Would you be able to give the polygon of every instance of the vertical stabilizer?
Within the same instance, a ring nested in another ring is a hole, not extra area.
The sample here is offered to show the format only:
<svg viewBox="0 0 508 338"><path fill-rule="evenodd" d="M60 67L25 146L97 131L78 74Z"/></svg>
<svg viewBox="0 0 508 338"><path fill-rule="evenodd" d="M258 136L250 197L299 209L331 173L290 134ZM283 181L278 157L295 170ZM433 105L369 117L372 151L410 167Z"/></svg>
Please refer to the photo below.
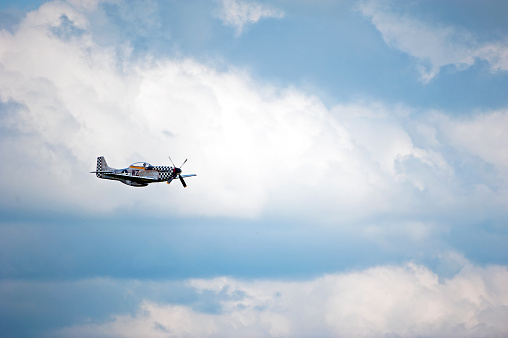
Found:
<svg viewBox="0 0 508 338"><path fill-rule="evenodd" d="M104 171L108 171L111 169L107 164L105 158L102 156L101 156L97 158L97 165L96 172L97 170L96 176L99 178L103 178L104 176L104 174L99 172Z"/></svg>

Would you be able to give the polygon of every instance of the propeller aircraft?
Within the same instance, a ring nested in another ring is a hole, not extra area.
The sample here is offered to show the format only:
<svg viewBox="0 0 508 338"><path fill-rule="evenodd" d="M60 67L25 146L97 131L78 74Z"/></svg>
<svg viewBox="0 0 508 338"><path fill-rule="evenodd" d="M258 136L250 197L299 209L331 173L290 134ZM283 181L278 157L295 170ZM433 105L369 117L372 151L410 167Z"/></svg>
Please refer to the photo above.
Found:
<svg viewBox="0 0 508 338"><path fill-rule="evenodd" d="M172 180L178 177L184 188L188 185L184 182L184 178L188 177L197 176L195 174L183 175L181 167L187 162L187 158L180 167L176 167L170 157L169 158L173 166L152 166L151 164L144 162L137 162L132 164L128 167L123 169L116 169L108 166L104 157L102 156L97 158L97 165L96 170L89 173L95 173L97 177L103 179L116 180L130 186L139 187L144 187L151 183L167 182L168 185Z"/></svg>

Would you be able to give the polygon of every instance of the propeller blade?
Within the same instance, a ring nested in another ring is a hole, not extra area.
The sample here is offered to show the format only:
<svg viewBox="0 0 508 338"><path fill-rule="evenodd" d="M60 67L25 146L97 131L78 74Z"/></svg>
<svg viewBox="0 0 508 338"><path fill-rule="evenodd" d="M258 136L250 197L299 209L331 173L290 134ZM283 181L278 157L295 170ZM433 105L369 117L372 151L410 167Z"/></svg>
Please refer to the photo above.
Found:
<svg viewBox="0 0 508 338"><path fill-rule="evenodd" d="M175 167L174 163L169 155L168 156L168 157L170 160L173 166L174 167Z"/></svg>
<svg viewBox="0 0 508 338"><path fill-rule="evenodd" d="M184 188L187 187L187 186L184 180L180 174L179 177L179 178Z"/></svg>
<svg viewBox="0 0 508 338"><path fill-rule="evenodd" d="M184 166L183 165L187 162L187 158L182 164L180 167L180 168Z"/></svg>

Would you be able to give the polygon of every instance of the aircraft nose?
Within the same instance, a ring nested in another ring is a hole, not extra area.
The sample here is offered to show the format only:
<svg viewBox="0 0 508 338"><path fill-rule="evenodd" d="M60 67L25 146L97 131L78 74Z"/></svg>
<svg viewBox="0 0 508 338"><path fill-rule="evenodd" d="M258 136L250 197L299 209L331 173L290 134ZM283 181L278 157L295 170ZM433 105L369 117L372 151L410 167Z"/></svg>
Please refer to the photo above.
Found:
<svg viewBox="0 0 508 338"><path fill-rule="evenodd" d="M175 174L180 174L182 171L180 168L175 168Z"/></svg>

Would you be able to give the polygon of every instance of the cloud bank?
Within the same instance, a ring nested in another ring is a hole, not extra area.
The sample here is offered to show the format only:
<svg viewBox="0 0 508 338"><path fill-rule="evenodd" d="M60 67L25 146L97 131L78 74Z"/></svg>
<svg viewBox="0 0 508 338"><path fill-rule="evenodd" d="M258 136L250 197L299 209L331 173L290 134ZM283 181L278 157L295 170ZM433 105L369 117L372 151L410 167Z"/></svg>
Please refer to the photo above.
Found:
<svg viewBox="0 0 508 338"><path fill-rule="evenodd" d="M55 335L80 337L91 336L149 336L153 337L182 336L206 337L245 336L273 337L290 336L294 337L321 336L325 337L346 336L378 337L383 336L450 336L473 337L505 335L508 329L504 320L508 312L508 293L505 286L508 281L508 269L497 266L480 268L463 261L464 265L459 273L453 277L442 281L433 272L422 266L411 263L401 266L380 266L357 272L327 275L313 280L288 282L267 280L245 281L224 277L212 279L193 279L186 282L188 288L196 290L202 297L218 304L218 310L211 312L204 312L187 305L166 304L144 299L135 315L117 315L108 323L81 325L62 329Z"/></svg>
<svg viewBox="0 0 508 338"><path fill-rule="evenodd" d="M436 111L417 116L410 107L385 105L373 102L348 103L327 109L319 98L292 87L281 88L254 81L242 70L232 68L222 71L191 59L135 59L130 57L130 47L112 48L96 44L86 15L95 8L51 2L28 14L14 33L0 31L0 96L3 110L1 126L4 131L0 145L4 160L16 164L17 175L25 178L21 183L3 175L1 179L6 192L2 198L3 206L51 209L51 205L63 205L63 209L105 212L134 208L161 215L172 213L202 216L258 217L262 215L292 215L296 217L312 217L316 222L356 221L379 214L424 214L441 210L458 210L465 206L488 217L481 209L506 208L508 159L504 147L508 140L503 132L508 123L508 111L495 111L467 119L455 119ZM199 174L188 183L191 187L184 192L177 186L151 187L133 192L117 182L99 181L87 171L94 170L95 158L103 154L112 167L124 167L135 161L144 160L156 165L168 163L167 154L177 162L190 158L185 170Z"/></svg>

